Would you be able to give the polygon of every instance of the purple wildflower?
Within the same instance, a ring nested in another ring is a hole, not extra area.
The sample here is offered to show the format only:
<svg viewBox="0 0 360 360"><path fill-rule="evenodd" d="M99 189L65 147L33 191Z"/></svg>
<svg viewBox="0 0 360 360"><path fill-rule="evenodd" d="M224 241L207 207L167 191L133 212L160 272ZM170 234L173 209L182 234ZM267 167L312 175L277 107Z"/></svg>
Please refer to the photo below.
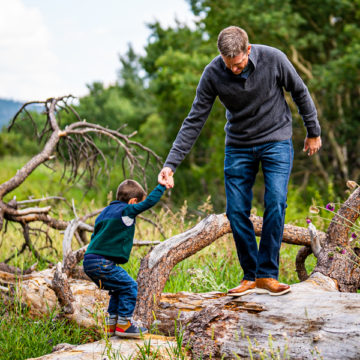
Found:
<svg viewBox="0 0 360 360"><path fill-rule="evenodd" d="M341 251L341 254L345 254L346 252L345 248L344 250L343 248Z"/></svg>
<svg viewBox="0 0 360 360"><path fill-rule="evenodd" d="M310 224L312 222L310 218L306 218L307 225L308 224Z"/></svg>
<svg viewBox="0 0 360 360"><path fill-rule="evenodd" d="M326 205L326 209L330 211L334 211L335 207L333 203L329 203Z"/></svg>
<svg viewBox="0 0 360 360"><path fill-rule="evenodd" d="M351 236L354 240L355 239L357 238L357 234L355 232L351 234Z"/></svg>

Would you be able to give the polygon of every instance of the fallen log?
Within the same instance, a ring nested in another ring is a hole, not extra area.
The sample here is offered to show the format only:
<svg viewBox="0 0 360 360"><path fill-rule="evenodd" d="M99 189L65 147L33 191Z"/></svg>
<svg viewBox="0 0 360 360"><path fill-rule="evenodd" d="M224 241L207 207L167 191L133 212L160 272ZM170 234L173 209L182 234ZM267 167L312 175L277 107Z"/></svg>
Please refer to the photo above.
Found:
<svg viewBox="0 0 360 360"><path fill-rule="evenodd" d="M236 359L235 353L239 358L249 358L249 339L251 343L251 350L255 357L261 354L270 354L269 343L269 335L273 344L273 351L282 355L286 353L290 359L313 359L315 354L319 354L325 359L357 359L360 352L360 294L338 292L335 282L316 272L308 280L292 286L292 291L285 296L275 297L267 295L252 294L241 297L231 297L219 292L196 294L182 292L177 294L162 294L154 313L156 320L155 325L159 333L174 336L176 320L178 329L181 325L185 332L184 343L190 345L195 359L202 354L203 359L212 358ZM74 298L74 312L65 316L86 327L93 326L102 318L101 311L107 308L108 293L99 289L92 283L84 280L68 279ZM47 279L53 277L54 268L33 274L24 276L21 287L21 298L23 303L30 305L30 311L34 314L43 314L47 309L60 308L55 294L47 284ZM7 281L16 281L16 276Z"/></svg>
<svg viewBox="0 0 360 360"><path fill-rule="evenodd" d="M162 295L156 315L158 331L173 334L174 320L183 324L185 330L185 342L189 342L195 359L201 356L205 359L219 359L223 357L227 359L250 358L250 350L255 358L267 358L278 358L270 357L271 353L278 354L279 358L304 359L322 358L327 359L359 359L360 349L360 294L339 292L332 280L318 273L314 273L308 280L291 286L291 292L283 296L273 296L261 294L252 294L241 297L231 297L218 292L201 294L183 293Z"/></svg>
<svg viewBox="0 0 360 360"><path fill-rule="evenodd" d="M266 295L249 295L237 298L227 296L223 293L190 294L192 293L162 294L159 304L155 311L156 325L158 331L166 335L175 335L174 321L177 320L177 328L181 323L185 331L185 345L188 341L196 357L201 353L204 359L211 357L215 359L225 355L224 359L233 359L235 353L242 358L249 358L247 336L251 340L253 354L269 353L269 335L271 335L274 348L280 348L280 353L287 352L291 359L313 359L313 353L318 352L325 359L357 359L360 352L360 294L337 292L334 281L320 275L313 275L309 280L292 286L292 292L283 297L273 297ZM85 327L94 326L98 320L100 323L108 302L108 292L99 290L94 284L84 280L68 279L75 299L73 313L65 315ZM46 312L46 309L60 308L56 297L46 281L53 274L42 271L39 276L29 275L23 280L21 288L22 301L30 306L31 312L38 314Z"/></svg>

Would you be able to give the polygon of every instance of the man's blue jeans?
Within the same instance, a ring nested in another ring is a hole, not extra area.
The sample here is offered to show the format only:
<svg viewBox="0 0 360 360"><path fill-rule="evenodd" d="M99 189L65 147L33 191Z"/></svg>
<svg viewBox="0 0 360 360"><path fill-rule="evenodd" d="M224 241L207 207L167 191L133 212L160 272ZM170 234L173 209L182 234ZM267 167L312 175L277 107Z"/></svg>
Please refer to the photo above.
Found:
<svg viewBox="0 0 360 360"><path fill-rule="evenodd" d="M293 148L291 139L283 141L272 142L250 147L240 147L226 146L224 167L227 204L226 212L229 219L235 242L239 260L244 273L244 279L253 281L257 278L278 278L279 266L279 254L282 240L287 196L288 183L293 161ZM252 190L260 162L264 176L265 186L264 204L265 208L260 245L258 250L253 224L249 219L253 194Z"/></svg>
<svg viewBox="0 0 360 360"><path fill-rule="evenodd" d="M137 295L137 282L130 277L125 270L111 261L104 258L105 259L85 259L83 263L84 271L101 289L109 290L110 299L109 303L108 312L111 315L117 315L125 317L131 317L134 311Z"/></svg>

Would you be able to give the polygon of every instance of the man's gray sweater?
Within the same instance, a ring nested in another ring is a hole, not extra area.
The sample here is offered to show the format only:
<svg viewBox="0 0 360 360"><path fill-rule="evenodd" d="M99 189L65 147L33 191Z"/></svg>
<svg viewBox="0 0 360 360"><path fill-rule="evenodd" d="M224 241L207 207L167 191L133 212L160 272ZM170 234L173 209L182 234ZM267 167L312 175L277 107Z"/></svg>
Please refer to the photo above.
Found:
<svg viewBox="0 0 360 360"><path fill-rule="evenodd" d="M165 162L164 167L169 167L174 171L191 149L206 121L217 95L226 110L226 116L227 122L225 126L226 137L225 144L239 147L256 145L273 141L280 141L290 139L292 135L292 119L291 112L285 99L283 89L290 92L306 127L308 137L320 137L320 127L317 117L316 109L306 86L284 53L275 48L262 45L252 45L248 66L251 66L251 73L247 78L240 75L235 75L226 66L220 55L215 58L205 68L198 85L195 98L190 112L184 121Z"/></svg>

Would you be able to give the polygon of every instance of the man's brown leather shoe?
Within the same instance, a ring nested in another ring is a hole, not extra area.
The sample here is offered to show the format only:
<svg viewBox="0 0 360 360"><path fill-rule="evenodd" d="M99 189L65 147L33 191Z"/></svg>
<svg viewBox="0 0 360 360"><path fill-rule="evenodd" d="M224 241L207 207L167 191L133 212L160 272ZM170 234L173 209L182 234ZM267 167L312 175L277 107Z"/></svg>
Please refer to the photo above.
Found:
<svg viewBox="0 0 360 360"><path fill-rule="evenodd" d="M255 286L255 281L243 280L242 279L239 286L229 290L228 293L228 295L235 296L242 296L246 294L254 293L256 285Z"/></svg>
<svg viewBox="0 0 360 360"><path fill-rule="evenodd" d="M259 294L265 293L269 294L273 296L277 296L282 295L291 291L291 289L289 285L281 283L278 282L278 280L271 278L258 278L260 279L256 279L256 293Z"/></svg>

